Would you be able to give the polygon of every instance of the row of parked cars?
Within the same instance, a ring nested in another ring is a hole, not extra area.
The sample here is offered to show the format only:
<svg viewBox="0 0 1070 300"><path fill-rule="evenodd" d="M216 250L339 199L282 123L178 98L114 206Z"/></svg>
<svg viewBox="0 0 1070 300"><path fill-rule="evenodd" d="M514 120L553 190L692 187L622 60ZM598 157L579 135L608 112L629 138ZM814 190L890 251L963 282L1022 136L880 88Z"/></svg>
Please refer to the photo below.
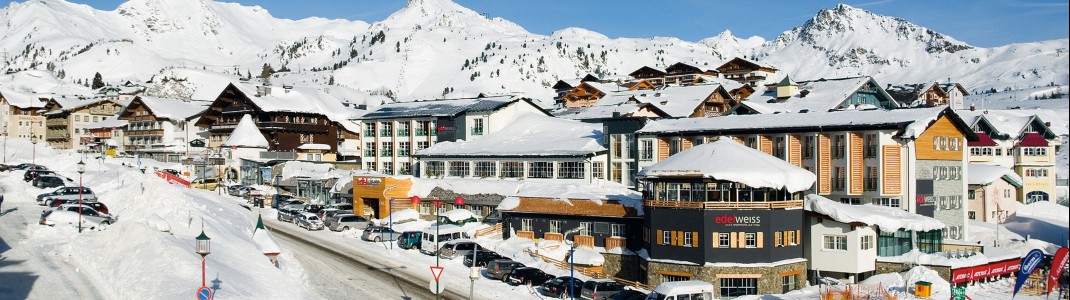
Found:
<svg viewBox="0 0 1070 300"><path fill-rule="evenodd" d="M108 207L100 201L92 189L87 187L71 186L65 186L71 179L58 175L43 165L25 164L0 167L4 170L25 170L23 179L39 188L55 188L53 191L37 195L36 200L37 204L46 207L42 212L38 223L42 225L54 226L58 224L67 224L76 225L80 223L84 228L93 229L101 228L116 222L117 218L110 214Z"/></svg>

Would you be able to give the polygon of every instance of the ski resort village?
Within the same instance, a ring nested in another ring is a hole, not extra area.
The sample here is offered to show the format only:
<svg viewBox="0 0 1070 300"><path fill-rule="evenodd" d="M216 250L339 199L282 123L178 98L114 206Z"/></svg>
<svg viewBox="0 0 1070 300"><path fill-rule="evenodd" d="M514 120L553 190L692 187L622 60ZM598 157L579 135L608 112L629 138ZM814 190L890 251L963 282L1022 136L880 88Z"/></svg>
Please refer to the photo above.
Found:
<svg viewBox="0 0 1070 300"><path fill-rule="evenodd" d="M619 38L567 25L547 34L530 32L517 23L444 0L410 0L378 22L313 17L295 20L274 17L263 7L206 0L133 0L107 8L55 0L26 0L0 8L0 125L0 299L593 299L638 300L789 299L824 300L887 299L1070 299L1068 179L1070 44L1068 37L987 47L973 45L903 19L871 12L866 5L811 6L778 36L741 38L729 31L695 42L673 37ZM361 5L342 0L335 8L360 15ZM653 15L631 21L656 23L672 15Z"/></svg>

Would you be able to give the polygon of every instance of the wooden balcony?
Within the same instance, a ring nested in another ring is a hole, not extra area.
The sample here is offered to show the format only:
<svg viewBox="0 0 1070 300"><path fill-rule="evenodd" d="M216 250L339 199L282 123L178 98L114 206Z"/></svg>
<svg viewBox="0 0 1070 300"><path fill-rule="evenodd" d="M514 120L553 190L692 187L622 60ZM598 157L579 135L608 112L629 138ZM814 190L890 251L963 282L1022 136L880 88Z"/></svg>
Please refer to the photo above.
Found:
<svg viewBox="0 0 1070 300"><path fill-rule="evenodd" d="M146 136L160 136L164 135L164 129L147 129L145 130L127 130L125 134L129 137Z"/></svg>
<svg viewBox="0 0 1070 300"><path fill-rule="evenodd" d="M60 126L68 126L69 122L66 118L53 118L51 119L47 119L45 123L45 125L49 127Z"/></svg>
<svg viewBox="0 0 1070 300"><path fill-rule="evenodd" d="M561 233L547 232L548 233L544 233L544 240L558 241L562 241L563 237Z"/></svg>
<svg viewBox="0 0 1070 300"><path fill-rule="evenodd" d="M576 245L578 247L585 246L591 248L595 247L594 246L594 237L589 235L577 235L573 237L574 241L573 241Z"/></svg>
<svg viewBox="0 0 1070 300"><path fill-rule="evenodd" d="M529 239L534 240L534 232L530 231L517 231L515 234L515 236L521 238L525 238Z"/></svg>
<svg viewBox="0 0 1070 300"><path fill-rule="evenodd" d="M330 128L328 125L308 124L299 124L283 122L273 122L258 122L258 127L262 130L273 130L294 131L303 132L324 133L328 133Z"/></svg>
<svg viewBox="0 0 1070 300"><path fill-rule="evenodd" d="M607 237L605 240L605 246L604 248L608 250L608 249L619 248L626 249L626 238L618 237Z"/></svg>
<svg viewBox="0 0 1070 300"><path fill-rule="evenodd" d="M252 107L250 106L232 106L228 107L225 107L220 110L218 110L224 114L235 113L243 113L252 112L256 110Z"/></svg>
<svg viewBox="0 0 1070 300"><path fill-rule="evenodd" d="M698 209L709 210L740 209L794 209L803 207L803 200L778 201L756 202L694 202L672 201L665 201L647 200L644 205L648 207L667 208Z"/></svg>

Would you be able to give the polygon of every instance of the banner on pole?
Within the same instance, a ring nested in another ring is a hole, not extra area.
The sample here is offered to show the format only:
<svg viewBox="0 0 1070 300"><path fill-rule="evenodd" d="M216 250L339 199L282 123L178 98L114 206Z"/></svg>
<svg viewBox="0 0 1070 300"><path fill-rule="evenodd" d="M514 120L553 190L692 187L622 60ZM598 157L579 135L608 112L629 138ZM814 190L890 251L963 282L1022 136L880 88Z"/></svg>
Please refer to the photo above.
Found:
<svg viewBox="0 0 1070 300"><path fill-rule="evenodd" d="M1043 258L1043 252L1038 249L1034 249L1026 255L1022 257L1020 267L1018 271L1016 281L1012 295L1012 297L1016 295L1028 278L1034 271L1040 263Z"/></svg>
<svg viewBox="0 0 1070 300"><path fill-rule="evenodd" d="M1066 247L1062 247L1058 249L1053 257L1051 265L1051 269L1049 273L1048 284L1046 293L1049 294L1053 288L1058 285L1058 281L1061 275L1068 260L1068 254L1070 254L1070 250Z"/></svg>

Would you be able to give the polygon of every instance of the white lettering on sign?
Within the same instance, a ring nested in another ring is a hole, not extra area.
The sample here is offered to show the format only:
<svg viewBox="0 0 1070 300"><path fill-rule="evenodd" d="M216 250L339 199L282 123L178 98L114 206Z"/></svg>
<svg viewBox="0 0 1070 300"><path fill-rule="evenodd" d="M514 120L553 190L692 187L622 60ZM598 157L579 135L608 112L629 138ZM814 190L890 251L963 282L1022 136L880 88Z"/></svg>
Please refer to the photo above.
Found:
<svg viewBox="0 0 1070 300"><path fill-rule="evenodd" d="M381 178L371 177L358 177L360 178L355 178L354 182L356 185L367 186L377 186L381 184L382 180Z"/></svg>
<svg viewBox="0 0 1070 300"><path fill-rule="evenodd" d="M729 226L756 226L760 224L761 220L759 216L742 216L732 215L726 214L726 215L715 217L715 224L723 224Z"/></svg>

